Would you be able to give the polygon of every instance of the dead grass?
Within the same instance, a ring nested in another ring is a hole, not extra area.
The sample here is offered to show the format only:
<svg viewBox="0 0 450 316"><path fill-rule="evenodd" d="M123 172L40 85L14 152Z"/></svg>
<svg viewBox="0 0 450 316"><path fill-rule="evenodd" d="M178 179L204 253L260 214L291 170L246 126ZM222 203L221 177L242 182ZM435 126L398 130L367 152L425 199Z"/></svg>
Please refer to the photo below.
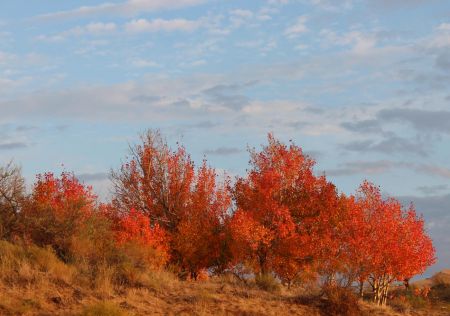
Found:
<svg viewBox="0 0 450 316"><path fill-rule="evenodd" d="M254 280L256 285L262 290L274 293L279 292L281 288L281 285L279 281L275 279L272 275L268 274L264 274L262 275L257 275Z"/></svg>
<svg viewBox="0 0 450 316"><path fill-rule="evenodd" d="M256 281L243 282L232 275L213 277L205 281L179 281L174 273L162 270L129 269L126 283L118 280L118 267L109 265L94 266L96 270L89 270L91 266L73 266L65 264L58 259L51 250L32 246L15 245L7 242L0 241L0 315L121 315L299 315L318 316L329 315L324 307L326 298L311 294L310 290L297 288L289 290L277 284L278 290L262 290ZM380 307L364 302L357 302L361 309L361 315L402 315L388 307ZM421 311L414 315L447 315L441 305L438 310L425 314Z"/></svg>
<svg viewBox="0 0 450 316"><path fill-rule="evenodd" d="M15 283L28 284L26 285L38 284L42 282L50 281L55 283L70 284L75 273L75 268L69 266L60 261L56 256L51 249L45 249L32 245L28 246L16 245L4 241L0 241L0 277L2 281L14 285Z"/></svg>
<svg viewBox="0 0 450 316"><path fill-rule="evenodd" d="M361 301L359 303L361 310L361 315L368 316L403 316L405 315L394 310L389 306L380 306L371 302ZM434 314L429 314L432 315Z"/></svg>
<svg viewBox="0 0 450 316"><path fill-rule="evenodd" d="M85 307L80 315L81 316L123 316L130 315L114 303L110 302L99 302Z"/></svg>

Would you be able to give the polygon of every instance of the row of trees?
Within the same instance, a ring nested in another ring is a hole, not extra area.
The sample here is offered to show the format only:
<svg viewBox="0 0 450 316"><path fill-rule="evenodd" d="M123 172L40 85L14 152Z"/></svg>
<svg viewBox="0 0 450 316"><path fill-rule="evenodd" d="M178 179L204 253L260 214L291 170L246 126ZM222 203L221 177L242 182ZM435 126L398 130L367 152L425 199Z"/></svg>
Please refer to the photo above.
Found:
<svg viewBox="0 0 450 316"><path fill-rule="evenodd" d="M10 165L0 169L0 235L7 239L19 238L41 245L51 245L62 259L69 260L82 254L87 259L94 253L102 253L109 241L116 247L130 249L130 243L148 251L143 258L155 267L174 266L194 280L205 271L218 274L231 271L242 277L251 274L273 274L288 286L308 278L315 278L324 285L347 286L358 283L362 296L365 283L372 286L375 301L380 305L386 302L389 285L395 281L405 281L422 272L435 261L433 244L425 231L423 219L416 214L413 204L406 209L394 198L383 198L378 187L369 182L362 183L355 195L343 195L324 175L316 176L313 169L315 162L293 143L286 145L269 134L268 143L260 151L250 150L250 167L246 175L233 180L226 177L219 183L217 173L204 161L197 169L183 146L171 149L158 131L148 131L141 138L140 144L131 147L129 156L120 169L111 173L113 192L110 204L99 204L91 188L79 182L72 173L63 173L59 178L51 174L38 175L30 195L25 194L24 183L19 170ZM94 249L86 250L88 232L95 237Z"/></svg>

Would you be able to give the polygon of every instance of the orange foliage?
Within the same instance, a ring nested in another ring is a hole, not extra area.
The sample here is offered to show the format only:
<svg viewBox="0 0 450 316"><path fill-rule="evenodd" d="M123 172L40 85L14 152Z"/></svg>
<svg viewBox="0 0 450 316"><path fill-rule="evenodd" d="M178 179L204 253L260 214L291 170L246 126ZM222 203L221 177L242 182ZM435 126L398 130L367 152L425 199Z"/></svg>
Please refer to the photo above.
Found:
<svg viewBox="0 0 450 316"><path fill-rule="evenodd" d="M125 213L132 209L145 213L149 218L170 233L174 232L189 203L195 172L193 163L183 147L179 146L176 150L172 151L159 133L150 131L141 137L142 143L130 148L131 157L128 162L122 165L121 170L112 174L115 194L112 202L117 211Z"/></svg>
<svg viewBox="0 0 450 316"><path fill-rule="evenodd" d="M302 153L302 149L294 144L285 145L269 133L268 143L261 151L251 150L250 168L245 177L238 177L233 187L228 179L218 184L216 172L205 162L197 169L182 145L172 150L158 132L149 131L141 137L142 143L130 149L130 156L118 172L113 173L114 196L111 203L98 206L91 188L80 183L73 174L63 172L59 178L50 173L38 175L31 194L21 208L20 221L24 237L42 246L51 245L64 260L68 258L70 249L80 249L85 236L77 233L103 220L105 225L97 234L112 235L112 248L105 244L105 252L118 249L137 262L159 267L168 263L175 264L192 279L206 278L212 270L219 272L231 267L260 274L274 274L288 287L299 278L320 275L326 286L334 288L339 281L346 286L355 281L371 283L375 293L375 300L379 303L385 302L389 284L395 280L402 281L422 272L435 261L432 241L425 231L423 218L417 216L413 205L406 209L394 198L383 198L379 188L365 180L354 197L339 194L336 186L324 176L316 176L313 171L315 161ZM78 240L79 246L70 248L72 240Z"/></svg>
<svg viewBox="0 0 450 316"><path fill-rule="evenodd" d="M216 183L216 177L215 170L208 167L204 161L202 166L198 171L195 181L195 186L191 192L189 204L177 226L177 230L173 235L174 242L173 246L175 251L179 254L180 265L190 272L192 278L196 279L201 270L215 265L220 256L222 240L224 237L224 228L223 226L231 200L229 193L225 185L219 187Z"/></svg>
<svg viewBox="0 0 450 316"><path fill-rule="evenodd" d="M132 208L129 213L119 218L115 227L116 234L115 232L116 241L119 247L126 248L131 244L134 244L143 249L154 250L149 252L148 263L154 266L160 267L167 262L169 258L168 249L168 238L166 232L156 223L152 228L149 218L140 212L139 212Z"/></svg>
<svg viewBox="0 0 450 316"><path fill-rule="evenodd" d="M33 187L32 193L21 214L23 218L25 236L40 246L51 245L62 258L67 256L71 238L82 225L93 213L96 205L96 197L92 192L92 188L81 184L75 176L71 173L63 172L59 178L55 177L52 173L37 176L37 180Z"/></svg>
<svg viewBox="0 0 450 316"><path fill-rule="evenodd" d="M433 243L424 230L424 223L422 219L417 217L413 206L406 210L402 206L399 201L393 198L383 199L379 188L366 181L360 187L357 198L357 205L354 210L354 223L351 227L354 239L350 244L350 262L361 281L369 280L375 292L374 300L381 305L385 303L389 286L394 280L401 281L411 278L413 275L421 273L435 261Z"/></svg>
<svg viewBox="0 0 450 316"><path fill-rule="evenodd" d="M150 131L142 136L142 144L132 147L130 160L122 166L119 172L113 174L113 180L116 188L112 206L120 212L126 214L130 209L134 209L151 219L152 223L156 223L167 232L169 239L169 250L172 263L176 263L191 274L195 279L200 270L211 267L216 264L220 257L224 236L224 225L226 214L231 202L226 185L219 187L216 183L216 175L214 169L207 167L206 162L196 171L193 163L183 147L179 146L176 150L172 151L159 133Z"/></svg>
<svg viewBox="0 0 450 316"><path fill-rule="evenodd" d="M277 272L280 278L285 279L289 283L296 275L309 259L313 248L308 237L302 234L301 226L309 216L315 216L310 204L313 203L310 193L316 189L317 180L313 174L312 169L314 161L303 154L300 148L292 144L288 147L276 140L273 136L269 134L269 143L261 152L251 151L251 163L252 167L246 178L238 178L234 188L234 198L238 207L231 222L231 229L233 237L232 249L237 262L244 262L248 264L258 273Z"/></svg>

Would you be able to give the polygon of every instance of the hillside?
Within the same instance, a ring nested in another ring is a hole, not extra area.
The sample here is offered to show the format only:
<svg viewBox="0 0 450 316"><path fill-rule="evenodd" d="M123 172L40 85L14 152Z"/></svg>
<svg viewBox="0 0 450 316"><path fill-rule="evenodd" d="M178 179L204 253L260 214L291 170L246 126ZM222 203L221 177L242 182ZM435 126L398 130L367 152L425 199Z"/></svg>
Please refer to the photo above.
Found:
<svg viewBox="0 0 450 316"><path fill-rule="evenodd" d="M446 269L439 272L433 275L432 277L421 280L419 280L413 283L414 286L419 287L423 287L428 286L430 287L437 284L445 284L450 285L450 269Z"/></svg>
<svg viewBox="0 0 450 316"><path fill-rule="evenodd" d="M327 299L313 295L315 290L296 287L290 290L279 285L267 284L265 288L251 280L245 283L229 275L198 281L181 281L173 274L164 270L148 271L135 276L136 280L135 285L118 285L113 282L113 270L103 269L91 279L78 267L64 264L49 250L33 246L27 247L0 241L0 315L7 315L329 315L333 309ZM427 303L416 308L406 309L402 311L411 311L413 315L448 315L448 305ZM360 310L356 315L401 315L389 307L379 307L367 302L359 302Z"/></svg>

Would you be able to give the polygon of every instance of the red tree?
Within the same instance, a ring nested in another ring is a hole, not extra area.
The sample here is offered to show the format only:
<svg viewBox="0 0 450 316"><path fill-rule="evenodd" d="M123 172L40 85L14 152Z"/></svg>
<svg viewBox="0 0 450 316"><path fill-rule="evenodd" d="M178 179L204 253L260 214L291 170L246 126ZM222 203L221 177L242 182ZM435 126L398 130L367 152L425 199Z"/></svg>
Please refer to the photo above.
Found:
<svg viewBox="0 0 450 316"><path fill-rule="evenodd" d="M374 291L374 301L381 305L386 303L389 286L394 280L401 281L423 271L434 262L434 250L431 240L427 235L424 229L423 220L417 217L413 206L405 211L399 201L393 198L383 199L379 188L366 181L361 186L358 193L359 214L357 214L357 226L355 226L355 241L352 245L352 255L354 268L359 274L359 278L361 282L368 280Z"/></svg>
<svg viewBox="0 0 450 316"><path fill-rule="evenodd" d="M24 234L40 246L51 245L61 257L67 259L71 238L88 218L92 215L96 205L96 197L93 193L91 187L83 185L72 173L63 172L59 178L55 177L52 173L48 173L37 176L37 180L33 187L32 193L21 214L24 225Z"/></svg>
<svg viewBox="0 0 450 316"><path fill-rule="evenodd" d="M149 131L142 136L142 144L130 148L131 156L128 162L123 165L120 170L112 175L115 188L113 205L119 212L126 213L132 208L150 218L152 223L157 224L167 232L170 242L169 248L171 261L190 273L192 277L196 278L200 270L207 268L218 261L220 256L219 249L222 242L226 212L230 204L230 198L226 186L220 187L216 184L216 175L214 169L207 167L205 161L197 173L193 163L183 147L180 146L173 152L159 132Z"/></svg>
<svg viewBox="0 0 450 316"><path fill-rule="evenodd" d="M155 267L161 267L169 260L168 247L168 237L165 231L157 224L151 226L149 218L142 213L133 209L128 213L119 217L114 228L115 228L116 243L125 250L131 246L137 246L142 249L144 254L146 254L145 258L148 264Z"/></svg>
<svg viewBox="0 0 450 316"><path fill-rule="evenodd" d="M117 210L125 213L132 209L142 212L148 216L153 222L158 224L169 232L174 232L186 209L189 204L191 190L193 186L195 171L193 163L183 147L180 146L173 152L158 131L149 131L141 136L141 144L130 147L130 157L128 162L124 163L119 171L112 174L114 189L114 195L112 203Z"/></svg>
<svg viewBox="0 0 450 316"><path fill-rule="evenodd" d="M223 239L225 237L224 226L231 200L229 192L226 184L219 186L216 182L216 177L215 170L208 167L205 161L198 171L195 181L195 185L191 193L189 207L187 207L174 235L174 249L179 254L181 266L188 271L193 279L197 279L201 270L210 267L215 266L221 255Z"/></svg>
<svg viewBox="0 0 450 316"><path fill-rule="evenodd" d="M238 178L233 192L237 208L232 220L231 225L234 240L233 247L236 260L242 262L247 263L258 273L276 272L280 278L289 284L307 263L311 263L316 252L315 242L322 241L315 235L322 232L322 227L319 221L323 212L328 212L330 203L328 197L332 198L332 205L336 199L336 192L333 185L327 182L325 177L315 178L312 168L315 162L307 156L303 155L301 148L293 144L287 146L276 140L270 133L268 139L269 144L263 148L262 152L251 151L251 169L248 173L246 178Z"/></svg>

